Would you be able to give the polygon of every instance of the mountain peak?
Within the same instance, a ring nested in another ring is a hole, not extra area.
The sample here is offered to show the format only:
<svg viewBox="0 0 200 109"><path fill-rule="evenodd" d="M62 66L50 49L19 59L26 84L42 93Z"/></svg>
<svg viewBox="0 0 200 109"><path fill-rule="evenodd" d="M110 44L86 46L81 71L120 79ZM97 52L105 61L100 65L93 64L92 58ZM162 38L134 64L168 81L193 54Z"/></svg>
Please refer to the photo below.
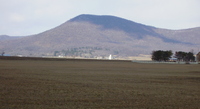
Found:
<svg viewBox="0 0 200 109"><path fill-rule="evenodd" d="M69 22L89 22L93 24L99 25L106 29L123 30L123 31L129 33L127 34L133 35L138 34L139 36L137 37L141 38L142 35L148 35L146 34L156 35L152 30L152 28L156 28L155 27L143 25L144 24L137 23L132 21L117 17L108 15L95 15L84 14L80 15L70 20Z"/></svg>
<svg viewBox="0 0 200 109"><path fill-rule="evenodd" d="M105 15L94 15L86 14L83 14L79 15L77 17L73 18L70 20L71 22L76 21L92 21L90 20L95 21L93 20L97 21L101 19L109 18L113 17L112 18L115 16ZM117 17L116 16L116 18L117 18Z"/></svg>
<svg viewBox="0 0 200 109"><path fill-rule="evenodd" d="M70 20L70 22L88 22L99 25L103 25L107 28L119 27L124 25L126 25L122 23L124 23L128 24L129 23L133 24L133 23L137 25L142 25L138 23L136 23L132 21L117 17L108 15L94 15L86 14L82 14Z"/></svg>

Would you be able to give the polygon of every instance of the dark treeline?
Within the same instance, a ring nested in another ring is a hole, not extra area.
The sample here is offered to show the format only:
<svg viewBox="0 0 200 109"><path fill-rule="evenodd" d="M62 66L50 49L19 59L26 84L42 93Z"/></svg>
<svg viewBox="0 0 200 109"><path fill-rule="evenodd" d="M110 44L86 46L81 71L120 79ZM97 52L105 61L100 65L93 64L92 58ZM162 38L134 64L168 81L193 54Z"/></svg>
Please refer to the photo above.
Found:
<svg viewBox="0 0 200 109"><path fill-rule="evenodd" d="M152 58L151 56L152 60L157 61L169 61L173 54L171 50L166 51L160 50L156 51L153 51L152 54ZM175 52L174 58L176 58L178 62L179 61L187 61L185 62L190 61L195 61L194 53L190 52L177 51L179 52Z"/></svg>
<svg viewBox="0 0 200 109"><path fill-rule="evenodd" d="M178 51L179 52L175 52L175 57L176 57L178 61L195 61L194 53L190 52L186 52Z"/></svg>
<svg viewBox="0 0 200 109"><path fill-rule="evenodd" d="M173 54L171 50L167 51L157 50L159 51L153 51L152 54L152 60L157 61L168 61L171 57Z"/></svg>

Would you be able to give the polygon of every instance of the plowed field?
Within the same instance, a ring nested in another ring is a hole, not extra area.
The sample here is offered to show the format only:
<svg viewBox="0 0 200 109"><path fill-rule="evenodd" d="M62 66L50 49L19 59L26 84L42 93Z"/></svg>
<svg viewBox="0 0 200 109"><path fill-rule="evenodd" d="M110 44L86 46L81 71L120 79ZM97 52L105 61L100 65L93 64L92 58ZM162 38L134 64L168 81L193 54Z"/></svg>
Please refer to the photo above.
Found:
<svg viewBox="0 0 200 109"><path fill-rule="evenodd" d="M115 61L81 60L67 60L45 59L46 60L38 59L17 59L13 58L11 59L0 59L0 108L3 109L116 109L153 108L162 109L160 108L171 109L196 109L200 107L200 65L183 65L153 64L139 64L126 61Z"/></svg>

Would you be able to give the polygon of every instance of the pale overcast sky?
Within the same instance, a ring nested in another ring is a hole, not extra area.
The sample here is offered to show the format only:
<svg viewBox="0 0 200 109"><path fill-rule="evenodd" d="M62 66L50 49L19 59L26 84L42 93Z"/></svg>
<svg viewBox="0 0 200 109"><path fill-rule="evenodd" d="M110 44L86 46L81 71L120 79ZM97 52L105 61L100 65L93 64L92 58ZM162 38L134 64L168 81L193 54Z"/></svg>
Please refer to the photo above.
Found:
<svg viewBox="0 0 200 109"><path fill-rule="evenodd" d="M108 15L112 15L134 21L140 23L153 26L160 28L173 29L183 29L196 27L200 27L200 0L0 0L0 35L24 36L29 35L36 34L48 30L57 26L80 14Z"/></svg>

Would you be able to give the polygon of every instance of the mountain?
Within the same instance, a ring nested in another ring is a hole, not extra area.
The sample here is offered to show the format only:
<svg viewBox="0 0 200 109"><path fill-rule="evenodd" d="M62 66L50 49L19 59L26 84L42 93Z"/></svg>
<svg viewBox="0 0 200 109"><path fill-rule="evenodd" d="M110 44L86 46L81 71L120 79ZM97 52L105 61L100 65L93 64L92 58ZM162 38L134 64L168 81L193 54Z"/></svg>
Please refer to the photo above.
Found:
<svg viewBox="0 0 200 109"><path fill-rule="evenodd" d="M176 40L170 39L167 38L160 34L159 34L153 30L155 27L143 25L132 21L116 17L112 16L97 16L85 15L81 15L76 17L75 18L70 20L72 22L89 22L96 25L100 25L105 29L112 29L119 30L123 31L127 33L131 36L136 37L141 39L142 38L147 35L150 35L155 37L159 37L163 40L167 42L173 41L177 42Z"/></svg>
<svg viewBox="0 0 200 109"><path fill-rule="evenodd" d="M162 29L151 26L149 26L121 18L113 16L107 16L89 15L83 14L71 19L64 23L59 26L49 30L35 35L9 40L0 40L0 51L4 51L8 54L13 55L38 56L42 56L61 55L73 56L90 57L99 56L103 57L112 54L120 57L135 56L141 54L145 54L150 55L153 50L162 50L185 51L189 51L192 49L197 51L200 46L200 27L196 28L187 29L179 30L174 30Z"/></svg>

